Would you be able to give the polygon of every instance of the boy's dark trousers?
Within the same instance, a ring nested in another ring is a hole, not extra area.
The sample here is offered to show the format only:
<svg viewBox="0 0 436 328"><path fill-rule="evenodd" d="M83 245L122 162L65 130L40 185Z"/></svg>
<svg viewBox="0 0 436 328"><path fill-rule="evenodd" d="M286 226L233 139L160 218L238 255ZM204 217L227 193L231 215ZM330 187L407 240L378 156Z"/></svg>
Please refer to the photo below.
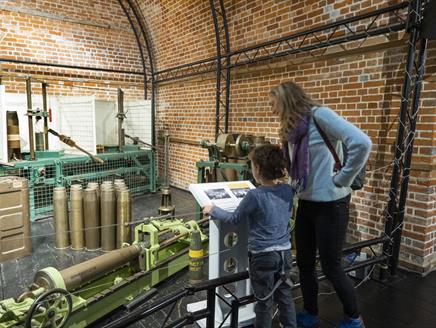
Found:
<svg viewBox="0 0 436 328"><path fill-rule="evenodd" d="M316 250L318 247L322 270L326 277L332 284L337 294L343 305L344 311L347 316L354 318L358 317L357 303L355 294L354 285L344 272L341 264L342 250L346 235L349 215L349 207L350 195L336 201L320 202L303 200L299 200L296 223L296 228L297 264L299 269L300 275L301 288L303 296L305 310L314 315L318 314L317 298L318 294L318 284L315 267L316 257Z"/></svg>
<svg viewBox="0 0 436 328"><path fill-rule="evenodd" d="M249 257L249 264L250 280L254 293L257 298L263 298L271 292L275 284L280 278L280 273L282 270L282 260L281 251L272 251L254 254L250 252ZM273 302L277 302L279 309L279 319L284 328L296 328L295 309L290 286L283 282L275 291L273 296L264 301L258 300L255 306L255 312L256 316L255 323L255 328L270 328L272 323L272 312ZM285 269L289 273L291 266L291 257L290 250L284 251Z"/></svg>

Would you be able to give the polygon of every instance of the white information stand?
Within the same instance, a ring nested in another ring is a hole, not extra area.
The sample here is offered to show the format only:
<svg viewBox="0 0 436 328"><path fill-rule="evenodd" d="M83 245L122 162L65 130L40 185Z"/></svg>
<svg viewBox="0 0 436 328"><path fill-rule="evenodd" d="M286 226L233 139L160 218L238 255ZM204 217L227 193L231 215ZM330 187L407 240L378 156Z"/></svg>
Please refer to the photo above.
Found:
<svg viewBox="0 0 436 328"><path fill-rule="evenodd" d="M248 236L248 228L246 224L234 225L214 220L210 220L209 229L209 279L213 279L248 270L248 252L247 248ZM229 211L233 211L238 205L249 189L255 189L254 185L249 181L236 181L232 182L224 182L197 184L190 184L189 189L201 207L208 204L213 204ZM239 307L238 321L238 327L245 327L253 324L255 316L253 303ZM215 321L215 327L220 326L222 322L231 309L228 305L216 296ZM251 288L249 279L232 284L232 293L238 297L247 296L251 294ZM207 302L202 301L196 303L188 304L187 308L189 312L194 312L206 308ZM219 286L217 292L222 298L231 303L233 296ZM206 327L206 319L196 321L200 327ZM230 323L230 315L222 326L223 327L229 327Z"/></svg>

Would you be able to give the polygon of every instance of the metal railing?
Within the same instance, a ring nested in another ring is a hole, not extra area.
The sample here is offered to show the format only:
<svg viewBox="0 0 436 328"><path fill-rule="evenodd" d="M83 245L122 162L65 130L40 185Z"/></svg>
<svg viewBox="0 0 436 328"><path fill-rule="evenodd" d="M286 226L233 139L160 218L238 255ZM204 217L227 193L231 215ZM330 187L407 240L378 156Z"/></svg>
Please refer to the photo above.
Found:
<svg viewBox="0 0 436 328"><path fill-rule="evenodd" d="M230 319L230 327L238 327L238 315L240 307L256 302L254 295L239 297L227 289L232 298L231 302L224 299L216 292L216 288L248 279L249 277L248 271L244 271L192 285L188 285L180 290L158 300L146 307L143 306L136 309L127 315L104 326L106 328L117 328L126 327L140 320L146 319L157 312L169 306L171 307L162 323L161 327L166 328L183 327L189 324L193 324L198 320L206 319L206 327L212 328L219 324L218 327L222 327L226 321ZM202 292L206 292L206 308L191 312L171 322L169 320L178 303L185 298ZM385 242L388 237L381 237L369 241L365 241L353 244L343 249L343 254L346 255L358 251L365 247L370 247ZM376 256L373 250L374 257L358 263L349 265L344 268L345 273L386 261L388 257L386 255ZM216 323L215 312L216 296L228 306L229 310L224 316L221 323ZM319 281L326 279L325 275L318 276ZM297 283L292 287L295 289L299 288L301 284Z"/></svg>

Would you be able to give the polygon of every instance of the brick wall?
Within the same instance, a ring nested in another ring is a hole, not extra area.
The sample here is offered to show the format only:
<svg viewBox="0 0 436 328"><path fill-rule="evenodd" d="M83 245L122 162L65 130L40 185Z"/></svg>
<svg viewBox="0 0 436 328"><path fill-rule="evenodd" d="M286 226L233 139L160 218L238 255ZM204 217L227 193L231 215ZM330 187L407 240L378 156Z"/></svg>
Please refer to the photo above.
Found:
<svg viewBox="0 0 436 328"><path fill-rule="evenodd" d="M139 52L130 25L117 1L106 1L102 0L92 1L83 0L73 1L64 0L60 1L40 0L13 1L7 0L0 3L0 37L1 43L0 58L7 59L80 66L117 70L141 72L142 68ZM36 80L49 82L49 92L58 95L79 95L96 94L99 99L116 99L116 88L120 87L126 90L126 98L143 99L142 76L72 69L61 69L43 66L14 64L3 62L0 66L0 73L7 92L24 92L25 85L23 78L30 75ZM39 93L36 83L34 89L35 94Z"/></svg>
<svg viewBox="0 0 436 328"><path fill-rule="evenodd" d="M334 52L313 58L306 54L234 69L232 73L230 131L265 136L273 142L277 141L278 122L271 114L267 102L267 95L270 88L281 81L292 79L300 83L315 98L329 106L368 133L374 145L368 167L370 171L365 189L353 194L350 240L361 240L378 236L383 229L397 126L396 120L400 104L400 94L404 73L407 35L401 33L363 43L357 51L335 48ZM117 1L92 0L58 1L7 1L0 5L2 20L0 25L1 57L136 71L142 71L140 58L133 34ZM435 138L436 43L431 41L429 52L410 179L401 256L402 265L423 272L429 272L436 264L436 207ZM196 180L195 161L207 158L206 150L188 143L205 139L213 140L215 105L215 73L161 84L157 93L157 135L168 129L171 136L182 140L171 143L170 178L172 185L183 188ZM367 0L279 1L225 0L230 36L231 49L236 50L364 12L373 10L400 1ZM215 56L215 35L208 1L138 0L150 34L158 71L167 68ZM24 84L20 78L28 74L53 81L52 92L65 95L80 94L94 94L103 99L114 99L116 87L121 86L132 98L142 96L142 76L61 69L1 63L0 68L8 91L24 92ZM159 151L159 163L162 168L162 152ZM357 43L346 45L356 48Z"/></svg>
<svg viewBox="0 0 436 328"><path fill-rule="evenodd" d="M407 35L399 33L377 40L387 45L382 47L364 43L359 51L341 50L333 55L327 55L312 59L306 54L232 70L231 93L230 132L263 135L276 143L278 122L270 113L267 96L271 87L282 81L290 79L297 81L316 99L329 106L368 133L374 145L368 167L370 171L365 189L354 193L351 211L350 240L362 240L379 236L384 227L384 219L388 197L400 99L401 88L404 75ZM410 179L401 256L402 265L424 273L436 266L436 232L434 128L436 45L431 41L425 79ZM364 12L374 10L400 1L248 1L229 1L225 2L228 17L231 49L236 50ZM159 70L215 55L212 15L204 3L190 6L182 2L148 1L141 1L144 15L152 32ZM196 141L213 138L215 102L214 88L215 84L214 73L200 77L159 85L157 104L157 130L169 129L172 136ZM171 146L171 184L183 188L196 180L195 161L207 158L206 152L195 146L173 142ZM181 21L168 18L183 12ZM196 14L188 23L185 18L191 15L196 7ZM387 23L387 17L381 23Z"/></svg>

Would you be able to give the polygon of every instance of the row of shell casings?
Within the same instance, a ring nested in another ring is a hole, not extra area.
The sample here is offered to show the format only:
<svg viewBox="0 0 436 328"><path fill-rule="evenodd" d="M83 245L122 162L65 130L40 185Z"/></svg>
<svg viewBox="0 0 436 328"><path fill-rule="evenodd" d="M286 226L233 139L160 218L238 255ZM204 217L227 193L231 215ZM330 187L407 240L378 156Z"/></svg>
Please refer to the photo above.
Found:
<svg viewBox="0 0 436 328"><path fill-rule="evenodd" d="M65 187L55 187L53 193L53 213L55 229L55 247L62 249L70 246L74 250L80 250L84 248L88 250L96 250L101 248L102 251L109 251L122 247L124 243L130 243L130 225L132 212L131 207L131 199L129 191L123 180L117 178L114 182L110 181L105 181L100 185L96 182L90 182L84 190L80 184L74 184L70 186L69 213L68 215L68 201Z"/></svg>

